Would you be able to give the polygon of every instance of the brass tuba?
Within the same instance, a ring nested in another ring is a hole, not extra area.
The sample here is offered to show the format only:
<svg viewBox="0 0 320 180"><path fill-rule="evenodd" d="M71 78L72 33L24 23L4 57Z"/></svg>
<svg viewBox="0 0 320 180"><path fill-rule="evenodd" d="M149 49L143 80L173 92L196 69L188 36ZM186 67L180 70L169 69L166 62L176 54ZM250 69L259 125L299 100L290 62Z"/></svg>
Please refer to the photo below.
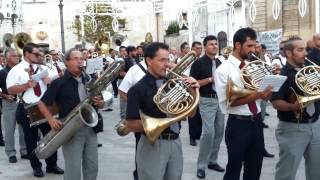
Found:
<svg viewBox="0 0 320 180"><path fill-rule="evenodd" d="M18 53L18 54L22 54L22 50L24 46L28 43L31 43L32 41L32 39L30 35L24 32L19 32L21 33L18 33L15 35L13 40L15 48L17 49Z"/></svg>
<svg viewBox="0 0 320 180"><path fill-rule="evenodd" d="M166 75L167 80L166 83L161 86L154 97L153 100L159 109L164 113L168 115L168 118L157 118L151 117L147 115L140 111L140 116L144 131L150 143L153 144L163 131L171 125L184 119L197 107L199 100L199 90L197 89L191 88L190 84L183 82L180 75L196 60L196 56L195 52L191 51L183 57L179 63ZM129 133L128 129L127 129L125 124L121 124L116 126L119 135L125 135Z"/></svg>
<svg viewBox="0 0 320 180"><path fill-rule="evenodd" d="M231 103L235 100L239 98L247 96L253 93L258 89L259 89L261 83L266 75L272 75L272 67L270 66L262 60L257 57L253 54L250 55L258 59L251 62L250 62L244 66L241 70L240 74L240 78L242 82L244 85L245 89L242 89L234 84L230 78L228 81L227 86L226 90L228 91L226 93L227 97L227 103Z"/></svg>
<svg viewBox="0 0 320 180"><path fill-rule="evenodd" d="M62 127L59 131L55 131L51 130L47 135L43 137L36 147L35 152L36 156L40 159L45 159L52 155L57 149L71 138L75 134L77 130L86 125L90 127L94 127L98 122L98 116L96 110L92 107L90 98L88 97L99 95L104 88L118 76L121 67L123 63L121 61L117 61L112 63L108 69L106 69L98 79L94 80L87 85L88 93L89 96L69 113L63 122Z"/></svg>
<svg viewBox="0 0 320 180"><path fill-rule="evenodd" d="M320 66L319 66L307 58L304 59L308 61L313 65L303 67L303 68L298 71L295 76L295 82L299 89L304 92L305 96L298 95L293 88L291 88L294 94L296 99L300 106L300 111L295 113L297 119L300 120L302 117L303 110L309 105L315 101L319 100L320 98Z"/></svg>
<svg viewBox="0 0 320 180"><path fill-rule="evenodd" d="M14 43L13 45L13 35L11 33L7 33L5 34L4 34L3 38L3 42L2 42L5 49L13 47Z"/></svg>

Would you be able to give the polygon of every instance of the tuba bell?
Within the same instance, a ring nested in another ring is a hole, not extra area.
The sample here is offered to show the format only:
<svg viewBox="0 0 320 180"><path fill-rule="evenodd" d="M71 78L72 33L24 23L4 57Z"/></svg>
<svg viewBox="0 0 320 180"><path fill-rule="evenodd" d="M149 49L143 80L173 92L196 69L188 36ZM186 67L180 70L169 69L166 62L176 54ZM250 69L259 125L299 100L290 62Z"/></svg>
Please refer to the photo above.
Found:
<svg viewBox="0 0 320 180"><path fill-rule="evenodd" d="M11 33L8 33L4 34L3 38L3 42L2 42L5 49L10 48L12 48L14 46L13 41L13 35Z"/></svg>
<svg viewBox="0 0 320 180"><path fill-rule="evenodd" d="M18 53L18 54L22 54L22 50L24 46L28 43L31 43L32 41L32 39L30 35L26 33L22 32L18 33L15 35L13 40L15 48L17 49Z"/></svg>
<svg viewBox="0 0 320 180"><path fill-rule="evenodd" d="M154 102L160 110L169 116L166 118L157 118L151 117L145 114L141 110L140 113L141 122L145 133L150 143L153 144L163 131L171 125L184 119L197 107L199 100L199 88L193 89L190 84L183 82L180 75L196 60L196 56L195 52L191 51L183 57L179 63L171 70L169 70L166 76L167 81L159 88L153 99ZM119 135L125 135L129 133L128 129L127 129L125 124L120 124L116 126Z"/></svg>

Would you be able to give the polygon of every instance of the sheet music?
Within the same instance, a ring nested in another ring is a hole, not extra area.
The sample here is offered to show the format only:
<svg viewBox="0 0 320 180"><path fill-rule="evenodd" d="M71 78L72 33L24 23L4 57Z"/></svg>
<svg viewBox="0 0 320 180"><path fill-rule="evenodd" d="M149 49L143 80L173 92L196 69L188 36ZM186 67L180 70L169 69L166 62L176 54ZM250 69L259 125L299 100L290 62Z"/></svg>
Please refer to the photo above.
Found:
<svg viewBox="0 0 320 180"><path fill-rule="evenodd" d="M96 57L98 58L88 59L86 62L86 73L88 74L92 74L94 73L103 71L103 58L101 57Z"/></svg>
<svg viewBox="0 0 320 180"><path fill-rule="evenodd" d="M286 80L287 78L286 76L276 75L266 75L264 79L261 83L259 88L258 91L264 91L270 84L272 87L272 92L278 92L281 87Z"/></svg>
<svg viewBox="0 0 320 180"><path fill-rule="evenodd" d="M38 82L43 78L48 76L49 74L46 68L45 70L44 70L39 73L35 74L31 76L31 79L37 81Z"/></svg>

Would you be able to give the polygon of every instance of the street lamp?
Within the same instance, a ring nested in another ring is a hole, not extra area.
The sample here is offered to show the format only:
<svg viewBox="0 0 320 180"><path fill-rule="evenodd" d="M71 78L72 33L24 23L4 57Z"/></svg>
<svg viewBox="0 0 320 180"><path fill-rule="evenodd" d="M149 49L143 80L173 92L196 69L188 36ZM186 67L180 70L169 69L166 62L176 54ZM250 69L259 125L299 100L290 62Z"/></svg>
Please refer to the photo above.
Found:
<svg viewBox="0 0 320 180"><path fill-rule="evenodd" d="M61 42L62 52L65 53L65 48L64 33L64 29L63 14L63 6L62 1L64 0L59 0L60 2L58 6L59 6L60 12L60 20L61 36Z"/></svg>
<svg viewBox="0 0 320 180"><path fill-rule="evenodd" d="M15 35L15 27L17 22L18 16L17 14L12 14L11 17L12 27L13 31L13 35Z"/></svg>

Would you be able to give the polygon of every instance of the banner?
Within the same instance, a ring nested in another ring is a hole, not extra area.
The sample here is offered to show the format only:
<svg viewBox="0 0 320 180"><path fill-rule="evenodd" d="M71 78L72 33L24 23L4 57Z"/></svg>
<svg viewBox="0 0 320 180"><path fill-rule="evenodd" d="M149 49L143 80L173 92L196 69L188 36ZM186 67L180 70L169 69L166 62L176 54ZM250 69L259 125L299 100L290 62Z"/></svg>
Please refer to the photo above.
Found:
<svg viewBox="0 0 320 180"><path fill-rule="evenodd" d="M267 31L263 32L259 32L258 35L258 40L261 44L265 44L267 48L267 52L274 54L278 52L279 52L279 43L281 42L282 38L282 29L277 29L275 30Z"/></svg>

